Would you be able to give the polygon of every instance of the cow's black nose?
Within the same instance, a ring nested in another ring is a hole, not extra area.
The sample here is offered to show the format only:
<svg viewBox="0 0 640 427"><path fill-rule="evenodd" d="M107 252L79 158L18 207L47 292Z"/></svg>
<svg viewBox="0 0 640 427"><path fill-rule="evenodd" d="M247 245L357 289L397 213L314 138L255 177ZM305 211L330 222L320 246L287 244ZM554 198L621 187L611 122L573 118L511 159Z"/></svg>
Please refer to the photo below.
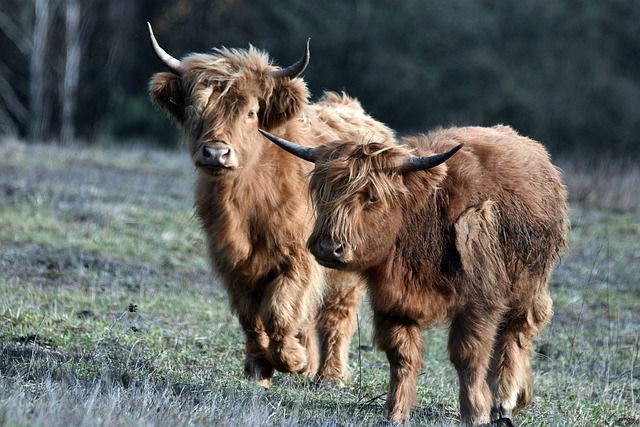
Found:
<svg viewBox="0 0 640 427"><path fill-rule="evenodd" d="M318 255L324 258L333 258L340 259L344 253L344 243L335 243L331 241L327 240L320 240L318 243L318 249L319 247Z"/></svg>
<svg viewBox="0 0 640 427"><path fill-rule="evenodd" d="M329 239L319 239L309 243L309 248L312 253L318 262L320 264L325 267L341 269L345 267L346 261L348 254L347 245L341 242L336 243Z"/></svg>
<svg viewBox="0 0 640 427"><path fill-rule="evenodd" d="M204 159L209 160L213 160L223 165L228 159L231 152L230 148L215 149L211 147L204 145L202 154Z"/></svg>
<svg viewBox="0 0 640 427"><path fill-rule="evenodd" d="M217 143L211 145L207 144L203 146L201 150L196 154L195 161L196 166L209 168L230 169L235 169L238 165L238 161L233 148L226 144L217 142Z"/></svg>

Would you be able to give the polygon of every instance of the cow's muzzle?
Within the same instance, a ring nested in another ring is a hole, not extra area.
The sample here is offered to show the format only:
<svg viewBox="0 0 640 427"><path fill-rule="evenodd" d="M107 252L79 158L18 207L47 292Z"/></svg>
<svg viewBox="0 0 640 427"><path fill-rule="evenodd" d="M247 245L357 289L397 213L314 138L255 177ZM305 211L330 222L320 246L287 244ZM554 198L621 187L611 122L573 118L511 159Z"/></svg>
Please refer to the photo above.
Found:
<svg viewBox="0 0 640 427"><path fill-rule="evenodd" d="M212 172L218 172L230 169L234 169L238 168L238 160L234 148L225 143L221 142L216 142L208 144L204 144L200 150L195 154L195 164L197 167L205 169Z"/></svg>
<svg viewBox="0 0 640 427"><path fill-rule="evenodd" d="M347 251L345 243L339 242L333 242L332 240L318 239L309 245L310 250L316 259L318 263L327 268L341 269L345 267Z"/></svg>

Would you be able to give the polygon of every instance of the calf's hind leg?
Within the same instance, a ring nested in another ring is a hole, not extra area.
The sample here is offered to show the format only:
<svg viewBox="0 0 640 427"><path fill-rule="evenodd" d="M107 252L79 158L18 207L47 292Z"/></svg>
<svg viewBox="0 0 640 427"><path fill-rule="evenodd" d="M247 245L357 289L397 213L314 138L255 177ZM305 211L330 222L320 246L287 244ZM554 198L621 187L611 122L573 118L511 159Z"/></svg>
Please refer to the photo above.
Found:
<svg viewBox="0 0 640 427"><path fill-rule="evenodd" d="M489 422L492 399L487 379L495 338L500 316L495 310L476 312L468 307L464 312L453 319L450 329L448 348L450 359L457 371L459 380L459 398L462 426L473 426Z"/></svg>
<svg viewBox="0 0 640 427"><path fill-rule="evenodd" d="M533 379L530 364L530 359L532 351L532 339L539 334L539 329L550 319L552 301L544 291L534 301L527 314L508 313L498 334L497 338L489 376L489 382L493 395L493 418L497 418L501 414L509 416L510 412L516 413L531 402L533 393Z"/></svg>
<svg viewBox="0 0 640 427"><path fill-rule="evenodd" d="M492 420L494 421L500 417L511 417L513 411L527 405L531 400L533 389L532 376L529 361L531 344L530 338L523 333L523 321L516 324L512 322L505 326L499 331L496 341L495 352L492 359L489 381L493 396Z"/></svg>

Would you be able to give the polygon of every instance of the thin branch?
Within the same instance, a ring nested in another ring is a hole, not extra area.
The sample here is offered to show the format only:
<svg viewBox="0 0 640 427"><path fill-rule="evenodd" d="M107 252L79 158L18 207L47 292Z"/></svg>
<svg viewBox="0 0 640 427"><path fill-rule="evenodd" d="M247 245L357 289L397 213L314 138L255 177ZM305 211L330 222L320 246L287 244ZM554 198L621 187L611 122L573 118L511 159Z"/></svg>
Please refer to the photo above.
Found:
<svg viewBox="0 0 640 427"><path fill-rule="evenodd" d="M7 37L10 40L15 44L23 55L28 58L33 50L33 46L32 39L25 33L24 29L17 25L7 14L0 12L0 29Z"/></svg>
<svg viewBox="0 0 640 427"><path fill-rule="evenodd" d="M8 76L9 70L4 64L0 64L0 96L6 105L11 107L10 114L11 116L15 117L16 121L22 125L27 124L29 117L29 112L26 106L21 102L12 85L4 76Z"/></svg>

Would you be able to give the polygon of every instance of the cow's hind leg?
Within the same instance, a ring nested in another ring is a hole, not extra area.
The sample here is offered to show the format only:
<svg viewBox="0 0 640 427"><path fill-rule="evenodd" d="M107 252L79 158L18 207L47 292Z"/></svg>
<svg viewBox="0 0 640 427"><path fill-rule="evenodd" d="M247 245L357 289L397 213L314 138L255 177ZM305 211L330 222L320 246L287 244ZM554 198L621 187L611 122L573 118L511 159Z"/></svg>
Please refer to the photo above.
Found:
<svg viewBox="0 0 640 427"><path fill-rule="evenodd" d="M318 350L316 332L316 322L309 322L302 330L299 335L300 344L305 348L307 356L307 368L299 373L303 375L314 375L318 368Z"/></svg>
<svg viewBox="0 0 640 427"><path fill-rule="evenodd" d="M362 279L355 275L334 270L329 273L329 288L324 300L324 305L319 315L318 326L321 348L320 368L318 374L319 380L327 380L339 385L344 385L349 375L347 364L349 345L356 323L356 316L360 303L364 286Z"/></svg>
<svg viewBox="0 0 640 427"><path fill-rule="evenodd" d="M537 336L541 327L549 320L551 312L551 298L543 291L533 302L525 314L512 312L506 314L503 324L498 334L491 366L489 381L493 395L493 418L497 419L501 416L508 416L512 413L516 413L531 402L533 391L533 379L530 364L530 359L532 351L532 339Z"/></svg>
<svg viewBox="0 0 640 427"><path fill-rule="evenodd" d="M448 346L450 358L457 371L459 379L459 395L462 426L472 426L489 422L492 399L487 379L497 328L501 316L499 312L488 310L476 313L473 309L466 309L463 313L454 318L451 325Z"/></svg>

